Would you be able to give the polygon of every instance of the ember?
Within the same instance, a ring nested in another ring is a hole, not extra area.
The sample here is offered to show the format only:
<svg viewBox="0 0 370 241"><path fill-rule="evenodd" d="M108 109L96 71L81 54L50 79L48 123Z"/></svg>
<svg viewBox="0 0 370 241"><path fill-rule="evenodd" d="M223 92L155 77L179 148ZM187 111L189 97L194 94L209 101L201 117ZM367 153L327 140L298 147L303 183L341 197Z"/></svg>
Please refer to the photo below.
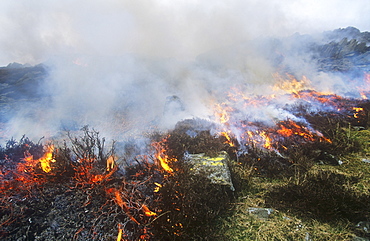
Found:
<svg viewBox="0 0 370 241"><path fill-rule="evenodd" d="M150 211L148 207L147 206L143 204L142 207L143 210L145 215L148 216L156 216L158 215L154 212Z"/></svg>

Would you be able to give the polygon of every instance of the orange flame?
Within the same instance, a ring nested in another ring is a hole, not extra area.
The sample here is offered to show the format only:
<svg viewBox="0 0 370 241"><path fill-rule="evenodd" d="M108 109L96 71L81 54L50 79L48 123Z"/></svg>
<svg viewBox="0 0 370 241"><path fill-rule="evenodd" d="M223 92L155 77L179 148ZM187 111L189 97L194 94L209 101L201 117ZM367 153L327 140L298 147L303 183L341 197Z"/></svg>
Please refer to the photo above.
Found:
<svg viewBox="0 0 370 241"><path fill-rule="evenodd" d="M115 161L113 156L109 156L109 157L106 162L106 168L107 172L109 172L113 169L115 165Z"/></svg>
<svg viewBox="0 0 370 241"><path fill-rule="evenodd" d="M288 79L284 79L279 73L274 73L276 74L273 74L274 79L278 81L273 87L273 90L282 90L292 94L296 94L298 95L300 91L307 89L310 89L310 82L308 78L304 76L303 75L301 80L297 80L293 75L287 74L286 75Z"/></svg>
<svg viewBox="0 0 370 241"><path fill-rule="evenodd" d="M360 92L360 95L362 99L367 100L368 99L367 95L363 92Z"/></svg>
<svg viewBox="0 0 370 241"><path fill-rule="evenodd" d="M313 141L313 134L308 130L304 127L299 125L293 121L291 119L287 124L291 128L286 127L286 125L282 124L280 126L281 129L277 130L277 134L278 133L283 136L288 137L294 135L298 135L303 137L308 140Z"/></svg>
<svg viewBox="0 0 370 241"><path fill-rule="evenodd" d="M156 142L152 143L152 145L156 150L157 152L155 156L158 159L161 166L165 171L169 173L173 173L173 169L169 166L169 163L177 161L177 159L173 158L169 158L167 154L166 155L166 150L160 145L166 141L168 137L166 137L160 142Z"/></svg>
<svg viewBox="0 0 370 241"><path fill-rule="evenodd" d="M221 132L221 135L225 137L227 139L225 143L230 145L232 147L236 146L235 145L232 141L228 133L225 131L226 132Z"/></svg>
<svg viewBox="0 0 370 241"><path fill-rule="evenodd" d="M18 165L17 169L21 172L29 172L31 167L32 168L34 167L38 164L36 163L40 163L42 170L47 173L51 171L51 168L50 163L55 161L53 158L54 145L50 145L48 147L47 145L47 150L42 157L36 160L34 160L33 155L32 155L28 152L25 153L25 158L23 159L25 162L25 163Z"/></svg>
<svg viewBox="0 0 370 241"><path fill-rule="evenodd" d="M162 186L162 185L156 182L153 183L157 186L154 188L154 192L159 192L159 191Z"/></svg>
<svg viewBox="0 0 370 241"><path fill-rule="evenodd" d="M364 109L360 107L354 107L352 108L356 113L353 114L354 118L359 118L359 112L363 112Z"/></svg>
<svg viewBox="0 0 370 241"><path fill-rule="evenodd" d="M161 167L166 171L169 173L172 173L173 171L173 169L168 165L169 159L168 161L168 157L167 155L163 155L163 159L161 155L165 152L161 152L159 153L158 153L156 157L157 157L160 162Z"/></svg>
<svg viewBox="0 0 370 241"><path fill-rule="evenodd" d="M40 162L42 170L47 173L51 171L51 168L50 163L52 162L56 162L55 158L54 160L53 157L54 145L49 145L47 148L47 150L43 156L38 161Z"/></svg>
<svg viewBox="0 0 370 241"><path fill-rule="evenodd" d="M229 121L229 117L228 112L229 111L233 110L229 108L223 108L220 104L216 104L215 107L215 115L218 117L221 124L227 123Z"/></svg>
<svg viewBox="0 0 370 241"><path fill-rule="evenodd" d="M82 184L95 184L102 181L109 179L118 168L116 165L112 164L109 165L109 173L107 169L108 173L100 174L95 174L96 172L94 168L96 162L96 158L79 158L77 164L74 168L75 172L75 176L74 178ZM114 160L113 157L107 159L107 162Z"/></svg>
<svg viewBox="0 0 370 241"><path fill-rule="evenodd" d="M157 214L156 213L151 211L144 203L142 206L142 210L143 209L145 215L148 216L156 216Z"/></svg>
<svg viewBox="0 0 370 241"><path fill-rule="evenodd" d="M116 241L121 241L122 237L122 234L123 230L121 224L118 224L118 233Z"/></svg>
<svg viewBox="0 0 370 241"><path fill-rule="evenodd" d="M321 142L321 140L327 141L327 142L331 143L331 140L322 136L322 134L318 132L314 133L311 132L307 127L301 126L295 122L291 120L288 121L284 123L279 124L280 129L276 130L278 131L276 132L285 137L289 137L295 135L301 136L302 137L306 140L311 141L315 141L315 139L319 138Z"/></svg>
<svg viewBox="0 0 370 241"><path fill-rule="evenodd" d="M25 156L23 160L25 162L20 162L17 166L17 173L19 173L19 175L17 175L15 179L23 183L27 186L28 184L37 183L37 180L31 176L29 175L27 175L27 173L31 173L32 174L34 166L36 166L36 165L38 161L33 159L33 155L31 155L27 150L24 154Z"/></svg>
<svg viewBox="0 0 370 241"><path fill-rule="evenodd" d="M262 131L260 135L264 140L265 141L264 146L267 149L271 149L272 147L271 142L272 144L272 139L270 138L266 132Z"/></svg>
<svg viewBox="0 0 370 241"><path fill-rule="evenodd" d="M321 103L326 103L330 105L336 106L335 101L338 100L342 99L342 97L336 95L330 92L319 92L312 90L308 91L302 91L295 95L294 97L296 98L308 100L312 100L313 99Z"/></svg>
<svg viewBox="0 0 370 241"><path fill-rule="evenodd" d="M129 209L126 203L127 202L124 202L119 192L119 191L114 189L113 192L114 190L115 200L116 202L127 215L129 218L137 224L140 225L140 223L130 214Z"/></svg>
<svg viewBox="0 0 370 241"><path fill-rule="evenodd" d="M272 149L272 140L270 136L269 136L267 132L263 131L258 131L258 130L254 132L252 131L248 131L246 132L249 137L249 140L254 143L262 146L267 149Z"/></svg>

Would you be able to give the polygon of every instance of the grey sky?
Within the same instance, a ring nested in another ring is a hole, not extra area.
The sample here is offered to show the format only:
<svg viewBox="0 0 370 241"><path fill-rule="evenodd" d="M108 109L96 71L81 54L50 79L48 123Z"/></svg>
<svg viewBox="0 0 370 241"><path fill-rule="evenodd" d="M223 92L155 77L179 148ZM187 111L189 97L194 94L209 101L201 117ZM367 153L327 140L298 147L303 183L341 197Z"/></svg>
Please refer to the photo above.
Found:
<svg viewBox="0 0 370 241"><path fill-rule="evenodd" d="M370 5L368 0L279 0L215 0L211 1L189 0L108 0L104 1L98 0L32 0L2 0L0 4L0 25L2 29L0 36L0 66L13 62L37 64L55 55L71 54L120 55L127 53L136 53L154 56L184 58L193 58L199 54L211 49L229 45L261 36L285 36L298 32L303 34L323 31L342 27L353 26L358 28L362 31L370 30Z"/></svg>

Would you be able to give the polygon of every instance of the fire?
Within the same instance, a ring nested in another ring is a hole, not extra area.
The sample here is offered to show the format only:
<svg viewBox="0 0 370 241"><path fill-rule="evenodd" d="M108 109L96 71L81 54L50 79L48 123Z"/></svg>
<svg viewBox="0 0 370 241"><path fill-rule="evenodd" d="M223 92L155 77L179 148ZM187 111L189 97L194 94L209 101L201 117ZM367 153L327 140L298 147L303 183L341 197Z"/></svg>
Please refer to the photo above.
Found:
<svg viewBox="0 0 370 241"><path fill-rule="evenodd" d="M277 132L283 136L288 137L294 134L293 130L286 127L282 125L281 127L282 128L277 131Z"/></svg>
<svg viewBox="0 0 370 241"><path fill-rule="evenodd" d="M158 153L156 157L157 157L160 162L161 167L166 171L169 173L172 173L173 171L173 169L167 164L169 163L168 156L162 154L165 152L161 151L163 152ZM163 158L162 156L163 155Z"/></svg>
<svg viewBox="0 0 370 241"><path fill-rule="evenodd" d="M266 132L262 131L260 135L263 139L265 142L263 146L267 149L271 149L272 147L271 142L272 144L272 139L270 138Z"/></svg>
<svg viewBox="0 0 370 241"><path fill-rule="evenodd" d="M159 191L162 186L162 185L156 182L153 183L157 186L154 188L154 192L159 192Z"/></svg>
<svg viewBox="0 0 370 241"><path fill-rule="evenodd" d="M227 123L228 122L230 118L229 117L228 111L232 111L233 110L229 107L230 108L223 108L220 104L216 104L215 107L215 113L217 117L218 117L221 124Z"/></svg>
<svg viewBox="0 0 370 241"><path fill-rule="evenodd" d="M224 131L220 133L222 134L221 135L225 137L227 139L225 143L228 144L232 147L236 146L235 145L232 141L228 133L229 132Z"/></svg>
<svg viewBox="0 0 370 241"><path fill-rule="evenodd" d="M363 108L359 107L353 107L352 109L356 112L353 114L354 118L359 118L360 111L361 112L365 111L364 110Z"/></svg>
<svg viewBox="0 0 370 241"><path fill-rule="evenodd" d="M363 84L358 86L357 88L358 88L360 96L363 100L367 100L368 98L369 93L370 89L370 73L364 73Z"/></svg>
<svg viewBox="0 0 370 241"><path fill-rule="evenodd" d="M123 229L121 224L118 224L118 233L116 241L121 241L122 237L122 235Z"/></svg>
<svg viewBox="0 0 370 241"><path fill-rule="evenodd" d="M302 99L304 100L311 101L313 100L329 106L337 106L336 101L343 99L341 97L336 95L329 92L325 93L323 92L319 92L312 90L307 90L305 91L301 91L294 96L296 98Z"/></svg>
<svg viewBox="0 0 370 241"><path fill-rule="evenodd" d="M285 137L299 136L303 138L304 140L309 141L316 141L314 140L325 141L331 143L330 139L324 137L321 133L317 131L311 130L307 127L300 125L292 120L287 120L289 121L282 122L278 124L279 128L276 132L282 136Z"/></svg>
<svg viewBox="0 0 370 241"><path fill-rule="evenodd" d="M271 138L266 131L257 131L259 130L253 131L249 130L246 132L249 138L248 138L251 142L261 146L267 149L272 149L272 140Z"/></svg>
<svg viewBox="0 0 370 241"><path fill-rule="evenodd" d="M292 94L296 94L298 95L300 91L308 89L310 89L310 82L308 78L304 76L303 75L301 80L297 80L293 75L287 74L285 75L289 78L288 79L284 79L279 73L272 74L274 79L278 82L273 86L273 90L277 91L278 90L282 90Z"/></svg>
<svg viewBox="0 0 370 241"><path fill-rule="evenodd" d="M46 147L48 148L44 154L41 158L35 160L32 155L28 152L25 153L24 162L24 163L18 165L17 169L21 172L31 172L31 168L33 168L38 164L36 163L40 163L42 169L45 173L49 173L51 170L50 162L56 162L53 158L54 145L50 145Z"/></svg>
<svg viewBox="0 0 370 241"><path fill-rule="evenodd" d="M365 93L361 91L360 94L360 95L363 100L367 100L368 98L366 94L367 93Z"/></svg>
<svg viewBox="0 0 370 241"><path fill-rule="evenodd" d="M54 160L53 157L54 145L49 145L48 147L47 145L47 150L44 154L38 161L40 162L42 170L47 173L49 173L51 170L50 162L56 162L55 158Z"/></svg>
<svg viewBox="0 0 370 241"><path fill-rule="evenodd" d="M242 127L245 131L241 136L241 140L245 141L245 145L248 145L248 143L252 143L259 147L275 151L288 149L284 144L287 139L283 138L292 138L293 141L303 142L324 141L331 143L330 139L326 138L318 131L312 129L303 125L297 123L292 120L285 121L277 122L276 127L245 125Z"/></svg>
<svg viewBox="0 0 370 241"><path fill-rule="evenodd" d="M24 156L11 168L3 166L0 169L0 190L31 190L34 186L44 184L46 180L45 175L52 171L51 163L56 161L53 158L54 145L49 145L44 148L44 153L41 157L37 159L32 155L28 149L30 147L26 144L22 147L26 149L23 154ZM14 177L10 179L4 177L9 174ZM5 160L12 161L5 155Z"/></svg>
<svg viewBox="0 0 370 241"><path fill-rule="evenodd" d="M310 141L314 141L313 134L306 128L297 124L297 123L291 120L290 120L286 123L278 125L280 126L280 129L276 132L285 137L289 137L293 135L297 135L302 137ZM288 124L290 128L287 127Z"/></svg>
<svg viewBox="0 0 370 241"><path fill-rule="evenodd" d="M145 215L148 216L156 216L157 214L156 213L151 211L144 203L142 206L142 210L143 209Z"/></svg>
<svg viewBox="0 0 370 241"><path fill-rule="evenodd" d="M316 108L327 108L338 112L343 110L343 98L332 93L328 92L319 92L312 89L311 82L306 76L302 76L301 79L296 79L293 75L287 74L283 76L277 73L273 75L276 83L272 88L276 93L265 96L248 95L243 92L243 87L239 88L231 87L230 92L228 92L226 101L219 104L214 105L215 120L223 125L220 135L225 137L227 145L234 146L231 136L235 135L241 146L248 146L251 142L259 147L277 151L280 150L288 150L284 143L288 140L283 138L294 138L293 141L298 141L302 142L307 141L325 141L331 143L330 139L324 137L320 132L313 129L308 126L299 124L291 120L289 116L295 116L294 112L290 113L289 108L282 106L280 101L273 101L281 96L285 99L288 98L293 101L296 99L301 99L302 106L312 104ZM287 116L288 121L279 121L275 116L274 109ZM261 122L252 122L247 118L254 118L254 115L248 116L248 109L251 109L251 113L257 113L256 117L257 121L261 118ZM358 118L363 110L359 109L352 109L356 112L353 117ZM258 109L264 110L265 116L258 116ZM275 123L275 126L271 125L264 125L265 122ZM273 113L270 118L269 113Z"/></svg>
<svg viewBox="0 0 370 241"><path fill-rule="evenodd" d="M96 170L94 170L95 165L97 161L96 158L79 158L74 167L75 172L75 176L74 178L81 184L95 184L100 182L106 180L112 176L113 174L118 168L114 163L114 158L110 156L107 160L107 166L110 169L107 168L106 173L100 174L96 174Z"/></svg>
<svg viewBox="0 0 370 241"><path fill-rule="evenodd" d="M127 215L132 221L139 225L141 224L130 214L129 208L126 203L127 202L124 202L119 191L114 189L113 191L114 193L115 199L115 203L116 201L117 205L121 207L121 208Z"/></svg>
<svg viewBox="0 0 370 241"><path fill-rule="evenodd" d="M335 106L335 101L342 98L331 92L320 92L313 89L311 85L310 81L306 76L302 76L302 80L297 80L293 75L287 74L288 79L284 79L279 73L273 75L278 82L273 86L273 90L276 91L282 90L293 95L294 98L302 99L307 100L315 100L321 103L327 103Z"/></svg>
<svg viewBox="0 0 370 241"><path fill-rule="evenodd" d="M109 157L106 162L106 168L107 172L110 172L115 166L115 161L113 156L109 156Z"/></svg>
<svg viewBox="0 0 370 241"><path fill-rule="evenodd" d="M158 159L161 166L165 171L169 173L173 173L174 170L169 166L169 163L177 161L177 159L173 158L169 158L166 152L165 148L163 148L162 144L167 141L165 140L169 137L165 138L160 142L158 142L152 143L152 146L156 149L157 153L155 155L156 158Z"/></svg>

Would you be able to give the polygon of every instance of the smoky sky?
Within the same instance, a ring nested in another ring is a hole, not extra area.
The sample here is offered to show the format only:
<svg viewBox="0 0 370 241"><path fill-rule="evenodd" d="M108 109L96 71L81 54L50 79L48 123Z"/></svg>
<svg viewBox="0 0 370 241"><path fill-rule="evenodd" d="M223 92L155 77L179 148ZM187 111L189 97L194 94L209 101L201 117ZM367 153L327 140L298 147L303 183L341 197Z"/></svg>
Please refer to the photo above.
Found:
<svg viewBox="0 0 370 241"><path fill-rule="evenodd" d="M272 47L254 40L272 36L282 38L296 34L313 34L328 30L353 26L363 31L370 30L370 8L366 0L345 1L341 0L314 1L294 0L279 1L275 0L228 0L201 1L193 0L134 0L66 0L62 1L52 0L19 1L3 0L0 4L0 64L4 66L13 62L34 64L45 63L48 67L48 74L44 84L40 88L41 100L21 107L10 119L6 127L7 138L25 135L36 138L42 136L54 136L61 130L75 130L87 124L97 129L109 138L123 140L148 131L169 130L179 121L188 118L214 119L214 104L223 102L231 88L238 88L246 94L264 95L274 82L272 75L277 71L271 63L269 51ZM306 75L317 90L339 93L350 89L344 80L335 76L316 72L316 65L293 53L285 58L284 63L299 76ZM262 111L257 108L241 109L239 118L251 118L271 122L277 119L292 118L291 114L271 106ZM247 41L252 41L257 44L249 45Z"/></svg>
<svg viewBox="0 0 370 241"><path fill-rule="evenodd" d="M182 0L171 1L165 0L109 0L105 1L95 0L71 0L59 1L53 0L17 1L5 0L0 2L0 25L2 30L0 36L0 64L5 65L11 62L15 62L35 64L45 61L52 56L70 54L117 55L128 53L136 53L154 56L184 58L193 58L202 52L255 38L261 36L286 36L298 32L302 34L315 32L350 26L356 27L363 31L370 30L370 8L367 0L329 0L323 1L287 0L283 1L273 0L260 1L256 0L218 0L210 1L190 0L186 1Z"/></svg>

